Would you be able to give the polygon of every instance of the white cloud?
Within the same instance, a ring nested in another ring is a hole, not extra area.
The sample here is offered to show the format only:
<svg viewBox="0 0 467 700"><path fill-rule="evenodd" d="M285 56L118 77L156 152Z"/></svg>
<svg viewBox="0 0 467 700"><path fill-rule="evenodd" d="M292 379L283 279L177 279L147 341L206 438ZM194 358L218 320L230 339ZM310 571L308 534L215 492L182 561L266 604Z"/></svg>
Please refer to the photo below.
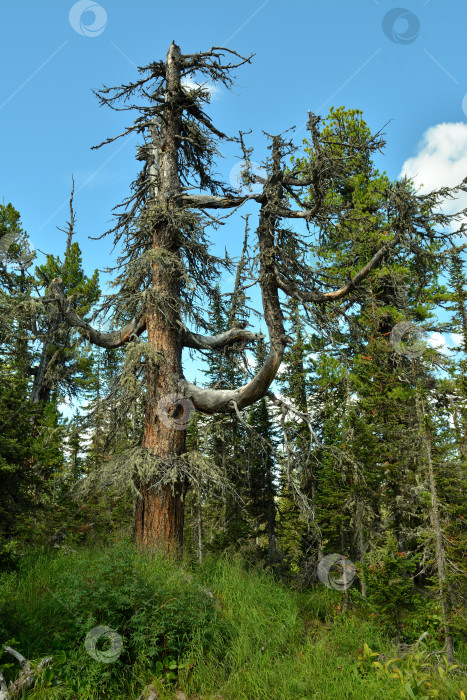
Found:
<svg viewBox="0 0 467 700"><path fill-rule="evenodd" d="M432 332L428 339L428 342L431 346L433 348L439 352L443 354L448 354L448 346L446 338L442 334L438 332Z"/></svg>
<svg viewBox="0 0 467 700"><path fill-rule="evenodd" d="M426 130L418 146L416 155L406 160L402 167L400 177L406 176L414 180L414 184L421 194L445 186L455 186L462 182L467 176L467 123L458 122L456 123L442 123L431 127ZM444 213L452 213L467 207L467 194L462 193L457 199L444 201L443 209ZM453 222L453 228L457 228L460 223Z"/></svg>
<svg viewBox="0 0 467 700"><path fill-rule="evenodd" d="M461 334L456 333L452 333L451 336L454 346L459 347L463 344L463 335Z"/></svg>
<svg viewBox="0 0 467 700"><path fill-rule="evenodd" d="M255 359L251 354L247 353L246 354L247 364L249 368L255 368L256 363Z"/></svg>
<svg viewBox="0 0 467 700"><path fill-rule="evenodd" d="M199 82L186 78L181 81L182 87L189 90L193 90L202 87L209 93L211 99L216 98L220 95L220 88L215 84L209 82L209 81L203 82Z"/></svg>
<svg viewBox="0 0 467 700"><path fill-rule="evenodd" d="M459 349L463 342L463 338L462 334L453 333L444 335L438 332L433 332L426 338L429 345L440 353L448 356L452 356L453 352Z"/></svg>

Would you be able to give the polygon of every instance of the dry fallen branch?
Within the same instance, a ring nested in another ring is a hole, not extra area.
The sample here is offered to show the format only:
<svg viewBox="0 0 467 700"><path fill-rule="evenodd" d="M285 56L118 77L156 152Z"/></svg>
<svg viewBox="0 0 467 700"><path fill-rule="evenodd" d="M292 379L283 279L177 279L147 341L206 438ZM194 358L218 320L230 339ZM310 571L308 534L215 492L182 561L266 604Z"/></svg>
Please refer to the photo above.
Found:
<svg viewBox="0 0 467 700"><path fill-rule="evenodd" d="M23 692L33 687L36 680L38 670L42 670L51 662L53 657L47 657L43 658L35 669L31 664L21 653L9 646L5 646L4 651L10 654L20 663L21 671L17 679L8 686L2 673L0 671L0 700L7 700L23 694Z"/></svg>

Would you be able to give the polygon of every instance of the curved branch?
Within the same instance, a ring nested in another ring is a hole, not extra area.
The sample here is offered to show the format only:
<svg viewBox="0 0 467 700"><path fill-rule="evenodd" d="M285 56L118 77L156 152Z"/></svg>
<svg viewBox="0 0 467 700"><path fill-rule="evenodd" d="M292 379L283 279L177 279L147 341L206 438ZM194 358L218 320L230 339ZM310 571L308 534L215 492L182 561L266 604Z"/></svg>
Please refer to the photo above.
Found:
<svg viewBox="0 0 467 700"><path fill-rule="evenodd" d="M179 381L179 389L181 394L191 399L195 408L204 413L209 414L231 412L235 411L234 402L240 410L254 403L265 395L269 387L275 378L281 362L286 343L290 342L290 338L284 335L278 348L271 343L271 347L268 357L259 371L250 382L236 389L224 390L203 388L193 384L184 379Z"/></svg>
<svg viewBox="0 0 467 700"><path fill-rule="evenodd" d="M340 299L346 296L357 287L360 282L367 277L370 272L378 265L386 253L395 247L401 238L402 230L399 229L392 240L380 248L369 261L350 281L338 290L327 292L303 291L299 291L288 282L280 273L276 266L275 271L275 275L278 287L286 294L300 301L326 302Z"/></svg>
<svg viewBox="0 0 467 700"><path fill-rule="evenodd" d="M30 670L31 668L30 662L19 652L9 646L5 646L4 651L12 655L19 663L23 671L26 670Z"/></svg>
<svg viewBox="0 0 467 700"><path fill-rule="evenodd" d="M72 307L64 292L64 288L61 278L56 278L49 284L49 292L51 296L57 303L61 312L70 326L79 328L82 333L89 341L98 346L110 349L119 347L128 342L135 336L139 336L146 328L146 320L143 314L136 316L125 326L120 330L107 333L102 333L94 328L80 317Z"/></svg>
<svg viewBox="0 0 467 700"><path fill-rule="evenodd" d="M185 328L182 337L182 345L189 348L202 350L200 349L214 350L221 349L239 343L246 343L260 340L265 336L244 329L244 326L240 325L223 333L212 336L205 336L191 332Z"/></svg>
<svg viewBox="0 0 467 700"><path fill-rule="evenodd" d="M259 279L263 303L264 315L268 330L270 342L269 353L263 365L251 381L241 387L231 390L203 389L184 380L179 381L179 389L183 394L191 399L196 409L209 414L235 411L235 405L241 409L254 403L265 395L276 376L284 354L285 347L291 340L285 333L283 316L280 304L278 288L275 273L275 238L274 234L277 218L275 212L276 208L275 203L282 198L282 190L280 182L280 151L281 143L279 137L273 137L272 175L265 185L258 232L260 271Z"/></svg>

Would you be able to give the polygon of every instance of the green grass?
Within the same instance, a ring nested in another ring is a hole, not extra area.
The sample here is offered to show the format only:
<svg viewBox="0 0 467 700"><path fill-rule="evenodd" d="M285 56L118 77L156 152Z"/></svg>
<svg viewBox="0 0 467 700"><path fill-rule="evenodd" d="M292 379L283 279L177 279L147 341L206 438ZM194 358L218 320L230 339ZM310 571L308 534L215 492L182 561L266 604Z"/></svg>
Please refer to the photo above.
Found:
<svg viewBox="0 0 467 700"><path fill-rule="evenodd" d="M84 548L72 553L37 553L23 560L20 570L0 576L0 643L9 643L36 662L45 655L54 655L54 664L26 697L35 698L136 700L146 684L155 683L162 698L173 698L177 688L184 690L189 699L270 700L388 699L409 697L396 679L381 677L373 667L363 676L358 669L358 657L365 643L389 659L398 655L371 619L358 610L341 611L342 595L320 586L301 594L275 581L271 574L261 569L246 569L239 559L212 558L200 567L189 562L177 563L156 555L141 554L125 543L104 547ZM116 630L123 640L123 650L113 663L98 662L87 653L83 642L89 630L101 624ZM454 671L443 682L433 672L433 685L442 700L459 699L462 687L465 693L465 675ZM0 659L5 675L12 678L19 669L5 666L10 659L6 653Z"/></svg>

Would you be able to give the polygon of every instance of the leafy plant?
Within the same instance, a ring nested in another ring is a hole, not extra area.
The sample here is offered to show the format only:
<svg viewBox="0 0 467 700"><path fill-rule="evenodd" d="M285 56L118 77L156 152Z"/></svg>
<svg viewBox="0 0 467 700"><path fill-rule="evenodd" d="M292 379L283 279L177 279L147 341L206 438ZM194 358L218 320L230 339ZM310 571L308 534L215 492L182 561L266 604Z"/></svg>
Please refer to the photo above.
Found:
<svg viewBox="0 0 467 700"><path fill-rule="evenodd" d="M362 652L359 657L358 655L357 668L361 676L365 676L369 673L373 666L374 662L372 657L380 657L380 654L377 652L373 652L365 641Z"/></svg>
<svg viewBox="0 0 467 700"><path fill-rule="evenodd" d="M169 683L169 684L177 680L179 670L185 667L185 664L178 663L176 659L172 657L165 657L162 661L158 660L156 663L156 677L164 682Z"/></svg>
<svg viewBox="0 0 467 700"><path fill-rule="evenodd" d="M428 700L433 697L439 697L439 690L433 687L433 678L435 669L441 680L445 680L446 675L459 667L455 665L450 665L444 656L442 665L434 666L428 662L430 655L425 649L415 649L402 659L397 658L382 660L379 653L372 651L365 642L362 654L358 658L358 669L362 675L367 675L372 667L380 674L388 678L399 680L407 697L413 700ZM372 660L374 657L380 657L378 660Z"/></svg>

